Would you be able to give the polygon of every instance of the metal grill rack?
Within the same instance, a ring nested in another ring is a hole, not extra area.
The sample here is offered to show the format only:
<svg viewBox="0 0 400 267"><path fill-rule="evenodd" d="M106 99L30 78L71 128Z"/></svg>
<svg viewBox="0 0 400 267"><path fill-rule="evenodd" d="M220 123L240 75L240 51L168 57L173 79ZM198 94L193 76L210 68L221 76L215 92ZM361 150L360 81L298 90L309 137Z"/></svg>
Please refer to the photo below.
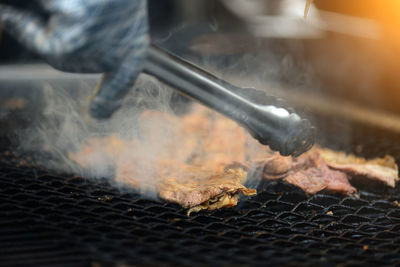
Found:
<svg viewBox="0 0 400 267"><path fill-rule="evenodd" d="M307 196L300 190L281 182L271 182L260 185L258 195L241 201L238 207L194 214L187 218L185 210L176 205L156 200L147 200L128 189L118 189L105 180L88 180L71 174L59 173L37 167L30 167L19 164L21 157L15 158L5 154L0 157L0 266L114 266L119 264L144 265L261 265L324 265L359 266L400 264L400 189L390 189L366 184L359 193L359 198L325 194ZM353 152L362 144L360 155L369 157L393 155L400 164L400 133L380 129L339 118L319 117L313 114L319 133L319 144Z"/></svg>
<svg viewBox="0 0 400 267"><path fill-rule="evenodd" d="M5 163L0 168L0 262L5 265L76 266L100 266L112 263L141 264L192 265L204 264L217 265L225 264L278 265L283 264L298 265L321 264L332 265L341 264L347 266L371 264L394 264L400 262L400 209L395 201L400 199L399 190L393 190L384 194L360 192L360 199L322 194L307 196L300 191L282 183L271 183L263 185L263 192L242 202L237 208L203 212L187 217L184 210L177 205L143 199L137 194L117 190L105 181L89 181L76 176L56 174L36 168L18 167Z"/></svg>

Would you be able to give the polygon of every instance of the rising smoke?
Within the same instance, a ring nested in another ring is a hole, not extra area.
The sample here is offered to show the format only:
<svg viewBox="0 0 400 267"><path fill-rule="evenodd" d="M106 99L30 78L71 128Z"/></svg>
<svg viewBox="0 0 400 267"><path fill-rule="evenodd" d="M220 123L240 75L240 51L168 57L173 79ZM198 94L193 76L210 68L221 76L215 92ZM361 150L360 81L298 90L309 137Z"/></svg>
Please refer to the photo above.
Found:
<svg viewBox="0 0 400 267"><path fill-rule="evenodd" d="M140 114L145 110L152 109L176 116L188 110L188 101L178 95L157 80L147 75L141 75L134 87L126 98L121 109L116 112L111 119L99 122L90 118L85 109L88 103L88 97L93 89L95 84L81 81L73 89L71 84L60 85L56 83L44 84L42 89L44 102L40 118L34 122L26 129L17 132L20 142L19 151L33 151L39 154L40 163L47 168L80 175L89 178L95 178L104 177L114 179L116 175L116 171L114 163L116 158L128 161L136 161L138 166L134 171L137 177L142 177L137 186L149 196L153 197L157 187L156 177L159 173L156 160L159 155L164 155L173 147L179 147L182 141L173 124L163 118L149 118L145 121L139 121ZM219 59L200 59L200 65L206 66L219 76L230 79L240 86L267 89L270 84L264 81L276 81L281 74L281 60L269 52L264 54L262 58L257 54L248 53L227 64ZM138 140L144 144L135 147L134 151L115 148L116 152L104 153L104 142L90 143L92 140L105 139L111 136L115 136L128 142L132 140ZM80 163L85 162L85 164L77 164L72 155L81 151L89 143L96 152L87 154L84 159L80 158ZM258 154L259 146L250 144L250 154ZM260 177L253 176L254 180L250 181L253 187L257 184ZM232 154L228 149L221 154ZM232 79L231 73L239 73ZM218 67L225 63L224 69ZM243 82L251 80L250 84ZM175 159L182 162L185 159Z"/></svg>
<svg viewBox="0 0 400 267"><path fill-rule="evenodd" d="M89 139L104 137L114 133L124 139L138 138L140 134L138 127L138 117L144 108L156 109L173 114L175 109L171 108L171 100L174 96L173 91L163 86L156 80L146 75L142 75L126 99L122 108L115 113L111 119L103 121L98 121L91 119L86 110L89 96L93 88L93 83L79 82L79 88L71 88L50 83L44 83L41 92L43 103L40 116L33 121L27 128L16 131L19 138L18 151L22 153L35 153L41 164L48 168L82 174L91 177L110 177L113 173L112 166L105 160L92 160L97 163L88 172L83 170L71 161L67 154L77 152ZM165 134L169 132L163 130L167 125L160 124L152 126L150 121L148 125ZM162 147L152 147L155 153Z"/></svg>
<svg viewBox="0 0 400 267"><path fill-rule="evenodd" d="M161 156L169 160L170 151L186 151L182 148L183 138L179 115L189 111L192 104L187 99L177 95L174 91L150 76L141 75L120 109L108 120L99 122L90 118L85 109L94 84L81 81L78 89L51 83L44 84L42 89L43 107L40 117L25 129L16 131L19 137L19 153L33 152L40 165L52 170L75 174L89 178L107 178L113 181L118 177L127 176L127 182L137 188L148 197L155 198L158 186L162 178L160 174L165 166L159 166L159 160ZM188 155L184 153L173 153L174 161L183 163ZM223 151L215 151L220 155L235 158L229 146ZM258 152L254 141L247 144L250 154ZM160 111L154 116L146 116L142 119L141 114L146 113L149 109ZM210 127L208 134L217 138L225 139L214 132ZM121 173L121 168L116 168L116 162L126 169L127 173ZM253 177L252 186L256 185L259 177ZM134 183L128 179L131 175L135 177ZM189 175L182 170L182 177ZM91 151L86 151L88 144ZM137 140L141 145L134 144Z"/></svg>

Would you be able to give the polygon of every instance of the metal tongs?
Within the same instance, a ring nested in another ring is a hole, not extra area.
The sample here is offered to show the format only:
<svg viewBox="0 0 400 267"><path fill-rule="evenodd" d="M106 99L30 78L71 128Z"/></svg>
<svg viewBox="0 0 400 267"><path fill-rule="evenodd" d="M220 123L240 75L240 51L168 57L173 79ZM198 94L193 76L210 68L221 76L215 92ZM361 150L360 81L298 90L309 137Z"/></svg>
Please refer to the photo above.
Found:
<svg viewBox="0 0 400 267"><path fill-rule="evenodd" d="M149 47L146 63L144 67L145 72L155 77L187 96L225 115L235 121L248 130L251 135L261 143L269 146L272 150L277 151L286 156L290 155L297 156L305 152L311 148L314 143L315 133L315 129L307 119L302 119L299 115L289 112L287 109L269 104L261 104L256 101L252 101L247 98L241 93L244 89L233 85L184 60L153 45Z"/></svg>

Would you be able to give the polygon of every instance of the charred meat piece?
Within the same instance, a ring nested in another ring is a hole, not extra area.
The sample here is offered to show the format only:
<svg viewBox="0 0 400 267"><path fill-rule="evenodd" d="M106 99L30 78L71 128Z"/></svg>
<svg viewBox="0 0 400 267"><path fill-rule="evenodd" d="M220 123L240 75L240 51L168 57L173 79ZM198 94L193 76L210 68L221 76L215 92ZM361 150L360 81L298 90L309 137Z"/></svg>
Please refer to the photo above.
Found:
<svg viewBox="0 0 400 267"><path fill-rule="evenodd" d="M199 105L194 105L190 113L180 117L157 111L144 111L139 118L137 127L140 132L135 136L126 140L116 135L111 135L104 138L91 138L79 152L70 154L71 159L87 169L91 170L91 174L104 175L104 169L114 169L109 175L114 175L115 180L128 185L154 197L159 197L167 201L176 203L188 209L188 214L205 209L210 210L237 205L240 193L247 196L257 193L255 189L248 189L243 185L247 182L256 186L260 178L271 180L280 180L298 187L308 193L313 194L323 190L345 194L354 194L357 190L349 183L354 181L353 177L358 176L365 180L376 180L393 187L398 179L398 170L393 158L387 156L382 159L368 160L339 152L316 147L297 158L282 156L261 145L234 122Z"/></svg>
<svg viewBox="0 0 400 267"><path fill-rule="evenodd" d="M327 149L319 148L315 148L325 161L330 168L341 171L347 174L351 177L360 176L366 179L379 181L391 187L395 187L395 183L399 180L398 175L398 168L393 157L387 155L383 158L377 158L368 160L360 157L357 157L351 154L347 155L343 152L340 152Z"/></svg>
<svg viewBox="0 0 400 267"><path fill-rule="evenodd" d="M293 165L292 161L292 157L281 156L276 151L275 153L268 155L265 159L261 160L257 160L253 163L249 163L251 167L249 167L255 171L253 171L255 175L261 175L265 179L271 180L275 180L283 178L287 176Z"/></svg>
<svg viewBox="0 0 400 267"><path fill-rule="evenodd" d="M247 133L242 130L237 124L200 106L194 106L190 114L180 118L157 111L144 111L139 118L139 133L138 138L125 140L115 134L105 138L95 138L88 140L88 144L77 153L70 154L70 158L85 168L93 170L107 163L112 162L115 180L131 186L148 195L157 196L167 201L176 203L188 209L188 214L205 209L210 210L237 205L240 193L244 195L254 195L256 190L247 188L243 185L247 179L247 172L244 164L235 164L245 162Z"/></svg>
<svg viewBox="0 0 400 267"><path fill-rule="evenodd" d="M356 177L360 180L365 182L369 180L382 182L386 185L393 187L398 179L398 168L392 157L388 156L369 160L351 155L347 155L343 152L335 151L315 146L313 149L297 158L293 158L291 162L279 155L275 155L272 160L270 157L265 160L265 164L263 178L271 180L282 178L286 182L301 188L307 193L316 193L322 190L350 195L357 191L350 183ZM271 166L271 161L286 167L282 169L288 169L287 173L282 173L280 169Z"/></svg>
<svg viewBox="0 0 400 267"><path fill-rule="evenodd" d="M178 178L174 176L164 179L160 188L160 197L168 201L177 203L181 205L185 208L190 208L188 214L204 209L212 210L227 207L232 207L237 205L239 193L241 193L248 196L256 194L256 189L248 189L242 185L247 180L247 173L241 168L237 168L225 170L223 173L219 173L201 172L193 170L187 173L193 177L182 177Z"/></svg>
<svg viewBox="0 0 400 267"><path fill-rule="evenodd" d="M324 161L318 152L309 152L294 160L292 169L284 180L288 183L301 188L307 193L314 194L320 191L324 190L346 194L352 194L356 192L356 190L349 182L345 173L339 171L331 170Z"/></svg>

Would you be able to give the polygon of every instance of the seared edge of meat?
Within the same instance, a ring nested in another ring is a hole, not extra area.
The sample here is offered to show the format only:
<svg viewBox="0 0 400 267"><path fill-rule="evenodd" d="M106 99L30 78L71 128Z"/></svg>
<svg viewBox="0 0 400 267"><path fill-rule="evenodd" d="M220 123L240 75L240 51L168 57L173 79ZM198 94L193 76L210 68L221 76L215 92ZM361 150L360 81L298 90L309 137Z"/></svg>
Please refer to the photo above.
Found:
<svg viewBox="0 0 400 267"><path fill-rule="evenodd" d="M181 205L185 208L189 208L188 214L205 209L211 210L226 207L231 207L237 205L238 195L240 193L247 196L256 195L256 189L249 189L242 185L247 179L247 172L241 168L229 169L220 174L215 174L199 181L192 181L189 183L183 183L174 179L168 179L160 188L159 196L166 201L177 203Z"/></svg>
<svg viewBox="0 0 400 267"><path fill-rule="evenodd" d="M274 156L266 158L264 165L262 161L258 163L260 167L257 168L263 171L262 177L269 180L284 179L285 182L297 186L307 193L313 194L323 190L351 195L355 193L356 189L350 184L351 180L357 177L364 179L381 182L393 188L399 179L398 174L398 168L393 157L387 155L383 158L365 159L354 155L315 146L313 149L297 158L291 158L291 160L276 154ZM286 169L288 172L281 172ZM278 168L275 166L282 165Z"/></svg>
<svg viewBox="0 0 400 267"><path fill-rule="evenodd" d="M365 178L382 182L387 185L394 188L396 183L399 179L398 174L398 167L393 157L387 155L383 158L367 159L362 158L356 156L352 154L347 154L343 152L330 150L331 149L320 148L316 147L315 149L322 157L330 168L341 171L349 175L350 180L352 176L361 176Z"/></svg>
<svg viewBox="0 0 400 267"><path fill-rule="evenodd" d="M330 169L318 152L314 151L310 151L296 159L293 160L294 164L292 169L284 180L286 182L299 187L307 193L314 194L322 190L324 190L346 194L353 194L357 191L349 182L345 173Z"/></svg>

